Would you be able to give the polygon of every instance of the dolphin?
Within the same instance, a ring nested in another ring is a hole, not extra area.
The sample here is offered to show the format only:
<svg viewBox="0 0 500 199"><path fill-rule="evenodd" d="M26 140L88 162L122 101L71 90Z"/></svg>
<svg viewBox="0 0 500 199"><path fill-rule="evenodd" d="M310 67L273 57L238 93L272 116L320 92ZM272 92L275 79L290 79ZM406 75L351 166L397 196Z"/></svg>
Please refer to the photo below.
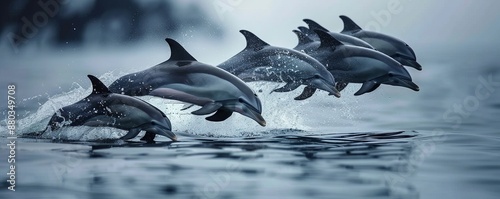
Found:
<svg viewBox="0 0 500 199"><path fill-rule="evenodd" d="M303 26L300 26L299 25L298 30L306 35L309 40L314 41L319 41L319 38L314 31L308 28Z"/></svg>
<svg viewBox="0 0 500 199"><path fill-rule="evenodd" d="M206 115L216 113L211 116L205 118L210 121L223 121L230 117L234 111L254 120L262 126L266 125L265 119L261 116L262 110L261 102L256 93L245 84L242 80L226 71L216 67L199 62L182 47L179 43L172 39L168 38L166 40L171 49L171 55L168 60L150 68L139 72L126 75L121 77L111 84L109 88L113 92L134 96L140 96L149 95L169 99L176 100L190 104L201 106L201 108L191 113L195 115Z"/></svg>
<svg viewBox="0 0 500 199"><path fill-rule="evenodd" d="M305 19L303 20L309 27L309 34L311 38L317 40L315 41L319 41L319 37L315 36L314 35L314 30L321 30L325 32L326 32L339 41L345 44L363 47L372 49L376 49L374 47L365 41L362 40L356 37L345 34L338 33L334 32L331 32L316 22L310 19ZM300 28L299 30L303 31L301 30L307 31L306 29Z"/></svg>
<svg viewBox="0 0 500 199"><path fill-rule="evenodd" d="M131 139L138 135L141 131L145 131L149 134L158 135L162 135L169 138L174 141L177 140L176 136L171 130L171 123L164 113L148 103L140 99L133 97L120 94L112 93L99 79L91 75L87 75L91 82L93 90L91 94L85 98L71 105L59 109L51 118L45 130L34 134L39 136L48 130L54 131L63 127L72 126L110 127L129 131L128 133L119 139L127 140ZM142 140L152 141L145 138Z"/></svg>
<svg viewBox="0 0 500 199"><path fill-rule="evenodd" d="M393 58L403 64L403 65L412 67L418 70L422 70L422 66L418 62L414 51L408 44L401 40L391 36L376 32L364 30L357 25L353 20L346 16L342 15L340 17L344 24L344 29L340 32L343 34L350 35L358 38L363 40L372 45L376 49L381 52Z"/></svg>
<svg viewBox="0 0 500 199"><path fill-rule="evenodd" d="M320 39L320 42L312 42L304 51L324 64L333 75L338 82L336 86L338 90L342 90L349 83L362 83L363 85L355 94L356 96L373 91L382 84L406 87L419 92L419 87L413 82L409 73L399 62L384 54L376 50L350 45L346 45L337 40L328 33L320 30L315 30ZM303 33L299 31L293 31L298 34L299 40L304 37Z"/></svg>
<svg viewBox="0 0 500 199"><path fill-rule="evenodd" d="M275 92L288 92L296 89L302 85L306 85L302 94L294 98L296 100L303 100L309 98L318 89L326 91L332 95L340 98L340 93L335 88L335 82L334 78L323 65L312 57L304 53L291 49L272 46L262 40L252 33L246 30L239 31L245 36L247 44L244 50L217 66L241 78L245 81L259 81L282 82L287 83L283 87L272 90Z"/></svg>

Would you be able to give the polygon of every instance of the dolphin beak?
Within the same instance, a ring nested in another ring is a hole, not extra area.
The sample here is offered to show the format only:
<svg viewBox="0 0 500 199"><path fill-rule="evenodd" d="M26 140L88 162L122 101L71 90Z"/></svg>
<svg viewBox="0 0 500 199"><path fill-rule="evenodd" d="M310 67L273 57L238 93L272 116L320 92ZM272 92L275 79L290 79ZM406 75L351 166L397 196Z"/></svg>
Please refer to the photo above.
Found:
<svg viewBox="0 0 500 199"><path fill-rule="evenodd" d="M173 141L177 141L177 136L172 132L171 132L170 128L169 128L166 126L162 124L157 124L157 125L162 128L161 129L160 131L156 132L158 135L161 135L166 137L172 140Z"/></svg>
<svg viewBox="0 0 500 199"><path fill-rule="evenodd" d="M416 61L402 58L397 57L399 58L395 59L403 65L408 66L409 66L416 69L417 70L421 71L422 70L422 66Z"/></svg>
<svg viewBox="0 0 500 199"><path fill-rule="evenodd" d="M261 116L262 115L253 111L251 111L251 112L253 116L248 116L255 121L260 125L264 127L265 127L267 123L266 123L265 119Z"/></svg>
<svg viewBox="0 0 500 199"><path fill-rule="evenodd" d="M236 111L245 116L255 121L260 125L264 127L267 124L265 120L260 113L256 112L250 108L244 107L243 109L239 108L240 109L236 109Z"/></svg>
<svg viewBox="0 0 500 199"><path fill-rule="evenodd" d="M326 82L325 81L321 79L315 78L309 82L309 86L310 85L318 89L323 90L329 92L329 95L333 95L338 98L342 97L341 96L340 92L336 89L334 85L331 85Z"/></svg>
<svg viewBox="0 0 500 199"><path fill-rule="evenodd" d="M402 86L403 86L415 91L419 91L420 90L418 84L417 86L414 82L407 80L401 80L402 84Z"/></svg>

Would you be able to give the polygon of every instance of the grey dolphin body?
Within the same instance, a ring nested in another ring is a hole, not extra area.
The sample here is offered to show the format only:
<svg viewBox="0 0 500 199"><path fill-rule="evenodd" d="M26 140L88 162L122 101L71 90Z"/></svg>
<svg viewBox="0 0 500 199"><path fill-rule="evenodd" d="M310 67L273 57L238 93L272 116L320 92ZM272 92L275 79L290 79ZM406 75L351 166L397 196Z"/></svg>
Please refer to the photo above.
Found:
<svg viewBox="0 0 500 199"><path fill-rule="evenodd" d="M43 133L48 130L56 130L66 126L81 126L104 127L112 127L129 131L126 135L121 138L125 140L134 138L143 130L150 134L156 134L165 136L175 141L177 139L175 134L171 132L171 123L164 113L146 102L137 98L110 92L106 86L98 79L91 75L88 76L92 83L93 91L90 95L74 104L59 109L51 118L46 129L38 134Z"/></svg>
<svg viewBox="0 0 500 199"><path fill-rule="evenodd" d="M241 78L245 81L258 81L285 82L286 86L273 90L276 92L288 92L296 89L301 85L306 85L302 94L295 98L295 100L301 100L306 99L311 96L318 89L324 90L337 97L340 97L340 93L335 89L335 82L334 78L322 64L307 54L291 49L283 48L272 46L265 42L249 31L241 30L240 32L245 36L247 43L246 48L239 53L217 66Z"/></svg>
<svg viewBox="0 0 500 199"><path fill-rule="evenodd" d="M219 68L196 61L181 45L174 40L167 38L166 40L171 49L171 57L166 61L143 71L123 76L114 82L110 87L111 91L128 95L139 96L150 95L163 98L176 100L195 105L202 106L199 110L193 111L192 114L201 115L215 114L206 118L208 121L222 121L230 117L233 112L237 112L254 120L262 126L266 125L265 119L261 116L262 110L261 101L253 91L239 78Z"/></svg>
<svg viewBox="0 0 500 199"><path fill-rule="evenodd" d="M357 25L353 20L346 16L342 15L340 17L344 24L344 29L340 32L343 34L350 35L356 37L365 41L370 44L378 50L400 62L403 65L412 67L418 70L422 70L422 66L418 62L414 51L408 44L401 40L391 36L376 32L364 30Z"/></svg>
<svg viewBox="0 0 500 199"><path fill-rule="evenodd" d="M365 41L362 40L356 37L345 34L338 33L330 31L311 19L305 19L303 20L309 27L309 29L303 27L299 27L299 30L307 34L311 39L315 41L319 41L319 37L315 34L314 30L321 30L328 33L329 34L336 39L344 44L358 46L367 48L374 49L374 47Z"/></svg>
<svg viewBox="0 0 500 199"><path fill-rule="evenodd" d="M365 93L371 92L383 84L406 87L416 91L420 88L413 82L410 75L407 71L400 63L388 56L380 52L371 49L349 45L344 45L326 32L317 29L316 32L321 41L308 43L304 49L299 43L298 47L308 54L317 59L327 67L329 71L333 74L337 81L337 89L342 90L349 83L362 83L363 85L360 90L355 93L355 95L361 95ZM299 40L305 36L300 31L293 31L298 35Z"/></svg>

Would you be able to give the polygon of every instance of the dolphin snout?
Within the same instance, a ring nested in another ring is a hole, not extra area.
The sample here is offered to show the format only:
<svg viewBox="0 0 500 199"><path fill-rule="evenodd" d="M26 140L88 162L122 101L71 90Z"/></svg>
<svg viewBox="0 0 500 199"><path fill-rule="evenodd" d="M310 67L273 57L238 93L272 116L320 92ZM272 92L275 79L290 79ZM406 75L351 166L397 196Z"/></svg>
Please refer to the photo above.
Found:
<svg viewBox="0 0 500 199"><path fill-rule="evenodd" d="M251 115L248 115L249 117L255 121L260 125L264 127L268 124L266 123L265 119L262 116L262 115L253 111L249 111L251 112Z"/></svg>
<svg viewBox="0 0 500 199"><path fill-rule="evenodd" d="M335 86L328 83L321 79L314 79L309 82L309 84L312 86L318 89L320 89L329 92L330 95L334 95L335 97L340 98L341 96L340 92L335 88Z"/></svg>
<svg viewBox="0 0 500 199"><path fill-rule="evenodd" d="M411 81L406 80L402 80L404 81L401 81L403 85L403 86L415 91L419 91L420 89L418 85Z"/></svg>
<svg viewBox="0 0 500 199"><path fill-rule="evenodd" d="M167 137L173 141L177 141L177 137L173 132L164 130L165 131L159 131L158 134L163 136Z"/></svg>
<svg viewBox="0 0 500 199"><path fill-rule="evenodd" d="M408 59L406 59L398 57L399 58L395 59L403 65L411 67L416 69L417 70L421 71L422 70L422 66L416 61Z"/></svg>
<svg viewBox="0 0 500 199"><path fill-rule="evenodd" d="M171 127L168 126L160 123L156 123L157 129L159 129L155 132L156 134L164 136L172 140L173 141L177 141L177 137L176 134L171 131Z"/></svg>

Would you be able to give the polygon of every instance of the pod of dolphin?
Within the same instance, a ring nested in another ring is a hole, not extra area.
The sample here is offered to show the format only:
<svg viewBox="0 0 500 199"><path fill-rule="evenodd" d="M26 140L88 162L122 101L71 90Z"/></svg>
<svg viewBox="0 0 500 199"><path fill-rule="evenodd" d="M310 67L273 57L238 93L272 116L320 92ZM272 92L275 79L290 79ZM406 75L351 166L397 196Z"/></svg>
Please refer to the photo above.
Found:
<svg viewBox="0 0 500 199"><path fill-rule="evenodd" d="M421 65L417 62L415 53L409 45L399 39L381 33L363 30L347 16L340 16L344 24L344 28L340 33L331 32L311 19L303 19L309 28L301 26L292 31L298 36L298 45L292 49L272 46L247 30L241 30L247 44L243 50L218 66L214 66L197 61L182 45L170 38L165 39L171 50L170 58L162 63L145 70L120 77L107 88L96 76L88 75L92 85L92 93L78 102L60 109L53 114L44 130L28 134L32 136L39 136L48 131L53 131L69 126L111 127L129 131L119 139L126 140L134 138L142 131L146 132L142 140L152 143L156 135L162 135L176 142L177 138L172 131L172 126L167 116L159 109L135 96L151 96L179 101L188 104L181 110L185 110L195 105L201 108L190 113L197 115L209 115L206 120L215 122L224 121L236 112L253 120L262 126L267 125L262 115L262 104L257 95L245 82L261 81L285 83L282 87L273 90L272 92L290 92L304 85L303 92L294 100L304 100L310 97L319 89L337 97L341 97L340 92L350 83L358 83L363 85L354 95L360 95L372 92L382 84L405 87L418 92L419 88L413 81L405 66L421 70Z"/></svg>

